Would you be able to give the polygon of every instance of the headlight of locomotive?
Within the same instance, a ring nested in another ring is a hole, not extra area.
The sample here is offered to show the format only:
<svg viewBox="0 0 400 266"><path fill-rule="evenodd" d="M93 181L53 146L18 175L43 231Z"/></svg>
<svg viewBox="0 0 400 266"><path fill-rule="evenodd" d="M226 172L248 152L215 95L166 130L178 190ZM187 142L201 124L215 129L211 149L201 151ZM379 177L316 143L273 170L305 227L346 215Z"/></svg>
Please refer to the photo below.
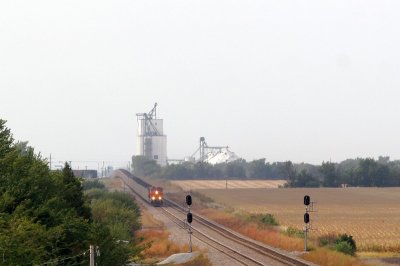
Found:
<svg viewBox="0 0 400 266"><path fill-rule="evenodd" d="M160 200L163 198L160 196L157 198Z"/></svg>
<svg viewBox="0 0 400 266"><path fill-rule="evenodd" d="M158 195L160 193L157 191L155 191L155 194Z"/></svg>
<svg viewBox="0 0 400 266"><path fill-rule="evenodd" d="M153 197L150 199L155 200L155 196L151 196Z"/></svg>

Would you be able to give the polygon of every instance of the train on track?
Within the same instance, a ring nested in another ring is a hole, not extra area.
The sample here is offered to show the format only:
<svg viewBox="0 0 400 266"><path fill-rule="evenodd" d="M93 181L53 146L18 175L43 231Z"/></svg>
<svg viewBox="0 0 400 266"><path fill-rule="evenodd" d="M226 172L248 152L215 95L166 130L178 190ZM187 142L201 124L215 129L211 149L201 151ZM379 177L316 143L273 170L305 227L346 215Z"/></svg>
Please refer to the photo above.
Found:
<svg viewBox="0 0 400 266"><path fill-rule="evenodd" d="M151 205L156 206L163 206L164 202L164 195L163 188L161 187L152 186L143 180L135 176L128 171L123 169L119 169L124 175L135 182L134 184L134 188L133 188L137 193L141 195L141 197L147 200Z"/></svg>
<svg viewBox="0 0 400 266"><path fill-rule="evenodd" d="M163 188L159 187L155 187L153 186L148 188L148 198L150 202L153 206L159 206L163 205L164 194L163 193Z"/></svg>

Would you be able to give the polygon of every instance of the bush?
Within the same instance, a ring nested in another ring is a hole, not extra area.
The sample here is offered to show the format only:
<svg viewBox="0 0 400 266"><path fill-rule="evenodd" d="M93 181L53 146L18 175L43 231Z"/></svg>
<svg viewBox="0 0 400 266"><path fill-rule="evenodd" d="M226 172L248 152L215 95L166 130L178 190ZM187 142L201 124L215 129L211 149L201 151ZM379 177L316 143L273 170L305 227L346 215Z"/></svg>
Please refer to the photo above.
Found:
<svg viewBox="0 0 400 266"><path fill-rule="evenodd" d="M292 227L288 227L285 232L288 236L293 237L304 238L304 232L303 230Z"/></svg>
<svg viewBox="0 0 400 266"><path fill-rule="evenodd" d="M339 252L350 255L354 255L356 251L356 244L354 240L351 235L343 234L338 236L337 234L331 233L326 235L321 236L318 238L319 246L325 246L331 249L333 249Z"/></svg>
<svg viewBox="0 0 400 266"><path fill-rule="evenodd" d="M136 203L134 196L121 192L116 192L118 191L114 192L110 192L105 195L105 199L110 199L118 202L122 205L126 207L130 208L136 211L136 212L140 212L138 205Z"/></svg>
<svg viewBox="0 0 400 266"><path fill-rule="evenodd" d="M319 237L318 236L318 240L319 246L326 246L333 247L338 239L339 238L337 234L333 233L328 233L330 234L323 235Z"/></svg>
<svg viewBox="0 0 400 266"><path fill-rule="evenodd" d="M339 237L335 242L335 249L340 252L351 255L354 255L356 251L356 243L354 239L353 239L351 235L343 234L339 236Z"/></svg>
<svg viewBox="0 0 400 266"><path fill-rule="evenodd" d="M105 196L107 193L107 191L103 189L93 188L94 189L87 190L85 191L85 195L86 197L89 201L105 197Z"/></svg>
<svg viewBox="0 0 400 266"><path fill-rule="evenodd" d="M266 225L270 225L277 226L278 224L278 223L275 218L272 214L266 214L262 216L261 220L262 224Z"/></svg>
<svg viewBox="0 0 400 266"><path fill-rule="evenodd" d="M267 214L253 214L247 215L246 219L251 222L254 222L261 226L275 226L279 225L277 221L273 215L271 214L265 213ZM241 214L246 216L246 212L245 214Z"/></svg>
<svg viewBox="0 0 400 266"><path fill-rule="evenodd" d="M105 189L105 185L96 179L92 180L85 180L82 185L84 190L87 190L95 188L100 189Z"/></svg>
<svg viewBox="0 0 400 266"><path fill-rule="evenodd" d="M346 254L350 255L354 255L354 254L353 250L351 246L348 242L342 241L343 242L338 242L334 247L336 251Z"/></svg>

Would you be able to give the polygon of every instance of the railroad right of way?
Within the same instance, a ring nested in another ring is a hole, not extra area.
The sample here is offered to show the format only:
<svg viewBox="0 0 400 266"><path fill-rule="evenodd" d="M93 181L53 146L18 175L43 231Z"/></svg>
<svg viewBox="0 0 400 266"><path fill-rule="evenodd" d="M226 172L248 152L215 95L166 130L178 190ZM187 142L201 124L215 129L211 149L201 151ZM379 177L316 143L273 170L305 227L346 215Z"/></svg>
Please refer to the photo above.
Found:
<svg viewBox="0 0 400 266"><path fill-rule="evenodd" d="M276 249L244 236L206 218L194 213L193 216L192 230L193 232L192 236L198 240L206 244L209 248L213 249L235 261L237 265L313 265L313 264L298 258L284 251ZM160 208L154 207L148 204L147 208L155 208L178 226L182 228L181 233L186 235L187 224L185 224L186 212L186 208L168 199L164 199L164 206ZM134 176L129 172L125 170L116 170L114 176L119 177L134 194L139 197L146 203L145 188L149 185L142 180Z"/></svg>

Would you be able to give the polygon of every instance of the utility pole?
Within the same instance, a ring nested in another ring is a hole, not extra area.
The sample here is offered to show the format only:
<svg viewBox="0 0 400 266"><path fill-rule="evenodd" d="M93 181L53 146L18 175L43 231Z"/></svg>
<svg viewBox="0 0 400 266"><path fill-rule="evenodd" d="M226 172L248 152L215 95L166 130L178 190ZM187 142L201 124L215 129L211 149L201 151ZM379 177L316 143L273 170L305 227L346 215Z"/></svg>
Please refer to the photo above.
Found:
<svg viewBox="0 0 400 266"><path fill-rule="evenodd" d="M94 245L90 245L90 262L89 266L95 266L95 249Z"/></svg>
<svg viewBox="0 0 400 266"><path fill-rule="evenodd" d="M52 170L52 161L51 152L50 155L50 170Z"/></svg>

